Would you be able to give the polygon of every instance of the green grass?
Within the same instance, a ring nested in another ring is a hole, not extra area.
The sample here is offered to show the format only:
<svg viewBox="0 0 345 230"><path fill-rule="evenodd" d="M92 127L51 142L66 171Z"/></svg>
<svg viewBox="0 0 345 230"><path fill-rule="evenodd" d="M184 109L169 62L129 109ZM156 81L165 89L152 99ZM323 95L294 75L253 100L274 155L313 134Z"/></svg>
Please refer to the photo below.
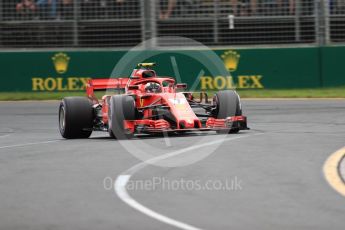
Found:
<svg viewBox="0 0 345 230"><path fill-rule="evenodd" d="M243 98L345 98L345 86L341 86L343 87L324 88L306 89L283 89L275 90L271 89L253 90L238 90L239 95Z"/></svg>
<svg viewBox="0 0 345 230"><path fill-rule="evenodd" d="M59 100L65 97L70 96L85 96L85 92L0 92L0 100L3 101L7 101L28 100Z"/></svg>
<svg viewBox="0 0 345 230"><path fill-rule="evenodd" d="M238 92L242 98L345 98L345 86L340 87L326 88L304 89L280 89L278 90L268 89L238 90ZM85 96L85 92L0 92L0 100L3 101L29 100L59 100L67 96ZM209 92L211 96L213 92ZM102 96L99 93L98 97Z"/></svg>

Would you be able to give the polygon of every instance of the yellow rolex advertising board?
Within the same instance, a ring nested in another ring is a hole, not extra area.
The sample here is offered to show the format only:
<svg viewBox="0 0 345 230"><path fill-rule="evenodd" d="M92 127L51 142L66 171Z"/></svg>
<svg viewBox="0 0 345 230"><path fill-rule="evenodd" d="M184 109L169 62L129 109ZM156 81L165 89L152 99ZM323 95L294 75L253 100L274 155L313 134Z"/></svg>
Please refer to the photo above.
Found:
<svg viewBox="0 0 345 230"><path fill-rule="evenodd" d="M253 74L249 75L237 75L237 77L234 77L236 71L240 62L240 55L235 51L231 50L227 50L220 56L224 63L226 70L230 72L228 76L202 76L200 79L200 90L215 90L232 89L236 88L241 89L260 89L264 88L262 81L262 75L257 75Z"/></svg>
<svg viewBox="0 0 345 230"><path fill-rule="evenodd" d="M138 60L134 62L154 62L158 64L154 68L160 76L171 76L177 78L176 71L173 67L171 60L172 54L176 60L180 79L191 87L197 81L196 90L219 90L236 88L241 89L284 88L310 88L317 87L331 83L335 85L345 84L344 79L330 73L340 72L340 65L333 65L343 59L332 60L332 53L344 51L344 47L339 47L335 50L326 50L328 55L327 66L323 66L322 58L320 58L320 48L240 49L213 50L224 64L226 72L210 73L205 67L206 63L200 63L187 55L204 51L185 50L178 54L167 51L145 51L151 57L144 60ZM116 65L127 52L123 51L73 51L45 52L0 52L0 59L2 74L2 84L0 84L0 91L16 91L20 92L31 91L80 91L85 89L85 84L89 78L108 78ZM133 62L128 64L123 72L115 73L115 77L124 77L129 76L132 70L138 64ZM196 80L201 70L205 70L198 80ZM322 66L324 71L319 71Z"/></svg>
<svg viewBox="0 0 345 230"><path fill-rule="evenodd" d="M51 76L47 77L32 77L32 91L77 91L84 90L88 79L92 77L70 77L64 78L60 75L67 73L69 65L71 58L65 53L59 52L54 55L51 59L53 65L56 72L56 76L54 77Z"/></svg>

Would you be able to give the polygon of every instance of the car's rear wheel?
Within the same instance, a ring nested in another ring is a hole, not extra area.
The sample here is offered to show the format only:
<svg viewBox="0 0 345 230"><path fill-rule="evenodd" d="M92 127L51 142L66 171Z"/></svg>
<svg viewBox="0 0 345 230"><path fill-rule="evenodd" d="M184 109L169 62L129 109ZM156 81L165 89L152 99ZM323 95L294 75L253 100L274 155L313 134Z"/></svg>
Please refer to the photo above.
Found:
<svg viewBox="0 0 345 230"><path fill-rule="evenodd" d="M124 121L127 120L134 120L136 119L136 115L135 102L133 98L133 97L126 95L115 95L110 98L109 111L109 128L108 126L110 136L112 136L118 139L127 139L133 137L133 133L129 130L125 130L124 125Z"/></svg>
<svg viewBox="0 0 345 230"><path fill-rule="evenodd" d="M61 102L59 108L59 130L62 136L67 139L83 138L87 138L91 136L93 125L93 110L90 101L85 97L65 97Z"/></svg>
<svg viewBox="0 0 345 230"><path fill-rule="evenodd" d="M242 109L241 107L239 95L233 90L223 90L225 91L220 91L215 94L214 99L214 104L216 105L215 114L216 118L220 119L224 119L228 117L235 116L241 116L242 114ZM228 130L222 130L216 132L220 133L238 133L240 129L236 128L232 128Z"/></svg>

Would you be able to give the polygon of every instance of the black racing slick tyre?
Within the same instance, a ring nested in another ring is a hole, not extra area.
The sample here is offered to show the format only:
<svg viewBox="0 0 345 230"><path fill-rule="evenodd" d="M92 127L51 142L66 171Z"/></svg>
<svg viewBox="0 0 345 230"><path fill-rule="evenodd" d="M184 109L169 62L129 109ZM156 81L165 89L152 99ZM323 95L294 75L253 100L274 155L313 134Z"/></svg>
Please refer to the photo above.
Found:
<svg viewBox="0 0 345 230"><path fill-rule="evenodd" d="M109 127L108 127L110 135L113 136L118 139L127 139L133 137L133 133L128 130L124 130L124 121L127 120L135 120L136 118L136 113L135 102L133 98L133 97L126 95L115 95L110 98L109 111Z"/></svg>
<svg viewBox="0 0 345 230"><path fill-rule="evenodd" d="M88 98L84 97L65 97L61 102L59 108L59 130L62 136L67 139L86 138L90 137L92 132L93 124L93 111L91 103Z"/></svg>
<svg viewBox="0 0 345 230"><path fill-rule="evenodd" d="M214 101L216 108L215 112L216 118L220 119L224 119L228 117L235 116L241 116L242 114L242 109L241 107L239 95L233 90L223 90L225 91L220 91L215 94ZM218 131L218 133L238 133L239 129L237 128L235 129L231 129L227 131Z"/></svg>

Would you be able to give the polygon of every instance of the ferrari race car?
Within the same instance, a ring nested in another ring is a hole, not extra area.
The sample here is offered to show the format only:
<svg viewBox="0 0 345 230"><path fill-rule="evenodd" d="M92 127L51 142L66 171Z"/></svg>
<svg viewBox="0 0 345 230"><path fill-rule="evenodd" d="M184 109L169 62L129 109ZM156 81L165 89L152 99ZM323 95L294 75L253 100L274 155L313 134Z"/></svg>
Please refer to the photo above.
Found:
<svg viewBox="0 0 345 230"><path fill-rule="evenodd" d="M193 131L208 131L213 130L219 133L236 133L247 128L247 119L243 115L239 95L233 90L218 91L211 102L205 92L201 92L199 97L195 98L194 94L190 92L182 92L187 89L187 84L177 84L172 77L158 77L153 69L154 63L139 63L138 68L134 70L129 78L91 79L86 86L86 97L67 97L62 100L59 107L59 129L62 137L69 139L76 138L88 138L93 131L107 131L112 138L125 139L137 134L178 133ZM99 101L95 95L95 91L105 91L106 93Z"/></svg>

